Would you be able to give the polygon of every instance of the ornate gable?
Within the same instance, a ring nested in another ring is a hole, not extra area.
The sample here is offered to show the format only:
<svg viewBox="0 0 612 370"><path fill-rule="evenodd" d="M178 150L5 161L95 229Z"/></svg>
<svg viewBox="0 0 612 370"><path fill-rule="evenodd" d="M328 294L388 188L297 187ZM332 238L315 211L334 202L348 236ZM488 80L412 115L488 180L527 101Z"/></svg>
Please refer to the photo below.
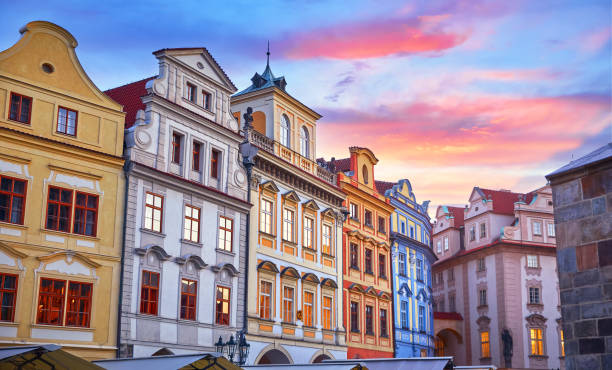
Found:
<svg viewBox="0 0 612 370"><path fill-rule="evenodd" d="M260 186L261 189L264 190L274 193L278 193L280 190L276 184L272 181L267 181L263 183Z"/></svg>
<svg viewBox="0 0 612 370"><path fill-rule="evenodd" d="M318 211L320 209L314 200L309 200L303 204L303 207L314 211Z"/></svg>

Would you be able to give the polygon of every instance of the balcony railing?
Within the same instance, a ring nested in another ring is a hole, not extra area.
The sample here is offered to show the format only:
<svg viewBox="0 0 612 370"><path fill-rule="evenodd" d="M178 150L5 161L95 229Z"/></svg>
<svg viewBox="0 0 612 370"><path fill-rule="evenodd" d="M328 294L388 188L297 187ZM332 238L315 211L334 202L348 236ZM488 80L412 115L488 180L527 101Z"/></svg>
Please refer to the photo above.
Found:
<svg viewBox="0 0 612 370"><path fill-rule="evenodd" d="M315 162L284 146L278 142L254 130L249 130L249 139L251 143L263 150L268 152L301 169L304 171L313 175L328 183L335 185L336 183L336 175L333 173L322 167Z"/></svg>

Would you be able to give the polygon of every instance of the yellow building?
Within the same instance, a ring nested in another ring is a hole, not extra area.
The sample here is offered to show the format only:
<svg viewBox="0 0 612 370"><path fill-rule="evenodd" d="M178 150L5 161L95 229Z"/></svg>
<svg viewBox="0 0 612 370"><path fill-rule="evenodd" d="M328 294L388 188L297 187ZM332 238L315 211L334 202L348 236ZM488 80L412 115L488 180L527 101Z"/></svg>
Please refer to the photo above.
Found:
<svg viewBox="0 0 612 370"><path fill-rule="evenodd" d="M76 39L64 29L51 23L38 21L29 23L21 30L22 36L17 43L0 54L0 280L0 344L5 346L36 343L58 343L73 354L89 359L114 358L116 347L116 327L120 270L124 192L123 161L122 157L124 117L121 106L103 94L86 75L75 54Z"/></svg>

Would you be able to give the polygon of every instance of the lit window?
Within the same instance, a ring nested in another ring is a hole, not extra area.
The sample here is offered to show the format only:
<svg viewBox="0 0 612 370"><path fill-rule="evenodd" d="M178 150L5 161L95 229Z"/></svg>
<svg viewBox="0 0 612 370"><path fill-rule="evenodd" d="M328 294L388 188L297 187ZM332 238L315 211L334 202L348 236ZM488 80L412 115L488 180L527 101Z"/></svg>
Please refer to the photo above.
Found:
<svg viewBox="0 0 612 370"><path fill-rule="evenodd" d="M359 269L358 250L358 245L354 243L350 243L350 267L354 269Z"/></svg>
<svg viewBox="0 0 612 370"><path fill-rule="evenodd" d="M162 221L163 201L163 197L159 195L153 193L147 192L145 200L145 223L144 228L150 230L158 232L162 232Z"/></svg>
<svg viewBox="0 0 612 370"><path fill-rule="evenodd" d="M527 266L530 268L538 268L539 266L538 261L538 257L535 255L528 255L527 258Z"/></svg>
<svg viewBox="0 0 612 370"><path fill-rule="evenodd" d="M490 348L489 333L488 331L484 331L480 333L481 351L481 357L484 358L489 358L490 356Z"/></svg>
<svg viewBox="0 0 612 370"><path fill-rule="evenodd" d="M9 119L15 121L28 124L30 123L31 112L32 102L32 98L21 95L15 93L11 93L10 109L9 114Z"/></svg>
<svg viewBox="0 0 612 370"><path fill-rule="evenodd" d="M380 336L382 337L386 337L388 336L387 329L387 310L385 309L381 309L380 312Z"/></svg>
<svg viewBox="0 0 612 370"><path fill-rule="evenodd" d="M50 186L48 194L47 210L46 225L46 229L66 232L70 232L70 226L73 196L73 191L71 190Z"/></svg>
<svg viewBox="0 0 612 370"><path fill-rule="evenodd" d="M83 283L70 281L68 285L67 307L66 318L66 326L85 327L89 327L90 322L92 283Z"/></svg>
<svg viewBox="0 0 612 370"><path fill-rule="evenodd" d="M141 292L140 303L140 313L153 315L157 315L158 309L159 278L160 277L159 273L152 272L148 271L143 271L142 276Z"/></svg>
<svg viewBox="0 0 612 370"><path fill-rule="evenodd" d="M398 264L399 274L402 276L406 276L406 254L400 252L398 256Z"/></svg>
<svg viewBox="0 0 612 370"><path fill-rule="evenodd" d="M322 237L323 250L322 252L328 255L332 255L331 247L332 235L332 229L330 225L323 224Z"/></svg>
<svg viewBox="0 0 612 370"><path fill-rule="evenodd" d="M355 220L359 220L359 214L358 207L356 204L352 203L350 203L350 217Z"/></svg>
<svg viewBox="0 0 612 370"><path fill-rule="evenodd" d="M366 324L366 334L369 335L374 335L373 314L373 307L368 305L367 304L365 310Z"/></svg>
<svg viewBox="0 0 612 370"><path fill-rule="evenodd" d="M185 279L181 279L181 299L180 318L188 320L195 320L196 318L197 289L197 282L192 280Z"/></svg>
<svg viewBox="0 0 612 370"><path fill-rule="evenodd" d="M532 304L540 304L540 289L537 287L529 287L529 303Z"/></svg>
<svg viewBox="0 0 612 370"><path fill-rule="evenodd" d="M359 332L359 322L358 303L356 302L351 302L350 307L350 318L351 332Z"/></svg>
<svg viewBox="0 0 612 370"><path fill-rule="evenodd" d="M408 310L407 305L408 305L406 301L401 301L400 308L400 313L401 327L405 329L409 328L408 327Z"/></svg>
<svg viewBox="0 0 612 370"><path fill-rule="evenodd" d="M372 226L372 212L368 210L365 210L364 220L364 224L367 226L373 227Z"/></svg>
<svg viewBox="0 0 612 370"><path fill-rule="evenodd" d="M552 223L548 223L547 226L547 235L550 237L555 237L555 225Z"/></svg>
<svg viewBox="0 0 612 370"><path fill-rule="evenodd" d="M290 147L290 123L289 118L284 113L281 117L280 134L280 144L288 148Z"/></svg>
<svg viewBox="0 0 612 370"><path fill-rule="evenodd" d="M171 161L176 164L180 164L181 160L181 153L182 135L175 133L173 133L172 138L172 156Z"/></svg>
<svg viewBox="0 0 612 370"><path fill-rule="evenodd" d="M260 222L260 231L270 234L272 233L272 202L265 199L261 199Z"/></svg>
<svg viewBox="0 0 612 370"><path fill-rule="evenodd" d="M323 329L331 330L332 328L332 304L333 300L332 297L328 296L323 296L323 312L322 310Z"/></svg>
<svg viewBox="0 0 612 370"><path fill-rule="evenodd" d="M487 305L487 290L485 289L480 289L479 292L479 304L480 306L484 306Z"/></svg>
<svg viewBox="0 0 612 370"><path fill-rule="evenodd" d="M89 327L91 311L91 302L92 284L78 282L68 281L69 290L66 296L66 285L67 281L63 280L50 279L42 278L40 284L39 301L37 317L37 324L43 324L72 326L79 327ZM65 314L65 323L64 320L64 312Z"/></svg>
<svg viewBox="0 0 612 370"><path fill-rule="evenodd" d="M216 296L216 318L215 322L220 325L230 325L230 288L218 286Z"/></svg>
<svg viewBox="0 0 612 370"><path fill-rule="evenodd" d="M260 288L259 311L260 318L265 319L271 319L271 301L272 283L267 281L261 281Z"/></svg>
<svg viewBox="0 0 612 370"><path fill-rule="evenodd" d="M210 93L203 91L203 104L205 109L210 111L211 109L212 100L212 96Z"/></svg>
<svg viewBox="0 0 612 370"><path fill-rule="evenodd" d="M197 103L197 90L196 86L190 83L187 83L186 85L187 95L187 99L193 103Z"/></svg>
<svg viewBox="0 0 612 370"><path fill-rule="evenodd" d="M0 176L0 221L16 224L23 224L24 220L25 201L26 193L27 181L12 178L4 176Z"/></svg>
<svg viewBox="0 0 612 370"><path fill-rule="evenodd" d="M365 261L364 272L369 274L373 274L372 265L373 254L371 249L367 249L366 247L365 252Z"/></svg>
<svg viewBox="0 0 612 370"><path fill-rule="evenodd" d="M386 278L386 256L382 254L379 254L379 260L378 258L379 266L379 277L384 278Z"/></svg>
<svg viewBox="0 0 612 370"><path fill-rule="evenodd" d="M200 213L200 209L189 205L185 205L184 230L184 234L183 238L186 240L191 241L196 243L199 242L199 235Z"/></svg>
<svg viewBox="0 0 612 370"><path fill-rule="evenodd" d="M287 209L283 209L283 239L287 241L292 242L294 241L294 211Z"/></svg>
<svg viewBox="0 0 612 370"><path fill-rule="evenodd" d="M560 338L561 352L561 356L564 357L565 355L565 347L564 334L563 330L560 330Z"/></svg>
<svg viewBox="0 0 612 370"><path fill-rule="evenodd" d="M544 356L543 345L542 329L538 328L530 328L530 355L540 356Z"/></svg>
<svg viewBox="0 0 612 370"><path fill-rule="evenodd" d="M76 192L76 198L74 214L74 220L73 233L91 236L96 236L98 208L98 196L79 192Z"/></svg>
<svg viewBox="0 0 612 370"><path fill-rule="evenodd" d="M314 326L313 318L314 310L314 294L311 292L305 291L304 294L304 305L303 312L304 326L308 326L310 327Z"/></svg>
<svg viewBox="0 0 612 370"><path fill-rule="evenodd" d="M232 251L233 231L233 220L224 216L220 216L219 221L219 241L218 248L226 251L230 252Z"/></svg>
<svg viewBox="0 0 612 370"><path fill-rule="evenodd" d="M294 291L294 288L285 286L283 289L283 321L291 323L294 321L293 316Z"/></svg>
<svg viewBox="0 0 612 370"><path fill-rule="evenodd" d="M304 225L303 246L307 248L313 248L314 231L313 228L314 221L312 218L306 217L304 219Z"/></svg>
<svg viewBox="0 0 612 370"><path fill-rule="evenodd" d="M10 322L14 321L14 317L16 301L17 290L18 276L11 274L0 273L0 321L8 321Z"/></svg>
<svg viewBox="0 0 612 370"><path fill-rule="evenodd" d="M535 221L532 223L533 227L533 234L538 236L542 235L542 223L538 221Z"/></svg>
<svg viewBox="0 0 612 370"><path fill-rule="evenodd" d="M192 159L192 170L195 171L199 172L200 170L200 164L201 148L202 144L195 142L193 142Z"/></svg>
<svg viewBox="0 0 612 370"><path fill-rule="evenodd" d="M218 178L219 163L220 151L213 149L211 153L210 172L210 177L215 179L219 179Z"/></svg>
<svg viewBox="0 0 612 370"><path fill-rule="evenodd" d="M449 250L449 241L448 237L444 237L444 249L445 251Z"/></svg>

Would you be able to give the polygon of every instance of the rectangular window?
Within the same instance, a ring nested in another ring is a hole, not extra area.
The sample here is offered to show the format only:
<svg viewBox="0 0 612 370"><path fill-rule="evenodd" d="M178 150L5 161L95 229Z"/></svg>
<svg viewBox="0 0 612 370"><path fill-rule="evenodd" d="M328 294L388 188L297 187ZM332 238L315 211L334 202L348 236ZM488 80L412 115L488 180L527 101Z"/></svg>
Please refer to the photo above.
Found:
<svg viewBox="0 0 612 370"><path fill-rule="evenodd" d="M565 357L565 349L564 334L563 330L560 330L560 339L561 353L561 357Z"/></svg>
<svg viewBox="0 0 612 370"><path fill-rule="evenodd" d="M403 222L401 222L401 233L404 234L405 234L405 223Z"/></svg>
<svg viewBox="0 0 612 370"><path fill-rule="evenodd" d="M452 268L450 268L447 273L447 280L450 281L454 281L454 269Z"/></svg>
<svg viewBox="0 0 612 370"><path fill-rule="evenodd" d="M475 227L473 226L470 227L469 235L469 239L470 241L474 241L475 239Z"/></svg>
<svg viewBox="0 0 612 370"><path fill-rule="evenodd" d="M352 203L350 203L350 217L355 220L359 220L359 212L358 207L356 204Z"/></svg>
<svg viewBox="0 0 612 370"><path fill-rule="evenodd" d="M442 251L441 245L441 241L438 240L437 243L437 253L441 253Z"/></svg>
<svg viewBox="0 0 612 370"><path fill-rule="evenodd" d="M153 315L157 315L158 311L158 304L159 280L160 274L158 273L143 270L142 277L141 289L140 306L140 313Z"/></svg>
<svg viewBox="0 0 612 370"><path fill-rule="evenodd" d="M211 178L218 179L218 171L219 163L220 151L213 149L211 153L210 172L210 174Z"/></svg>
<svg viewBox="0 0 612 370"><path fill-rule="evenodd" d="M552 223L548 223L547 226L547 235L550 237L555 237L555 225Z"/></svg>
<svg viewBox="0 0 612 370"><path fill-rule="evenodd" d="M323 329L331 330L332 328L332 305L333 301L332 297L328 296L323 296L323 309L322 311Z"/></svg>
<svg viewBox="0 0 612 370"><path fill-rule="evenodd" d="M16 301L17 290L18 276L11 274L0 273L0 321L8 321L10 322L14 321L14 317Z"/></svg>
<svg viewBox="0 0 612 370"><path fill-rule="evenodd" d="M400 308L400 313L401 327L404 328L408 328L408 305L406 301L401 301Z"/></svg>
<svg viewBox="0 0 612 370"><path fill-rule="evenodd" d="M216 318L215 322L220 325L230 325L230 309L231 305L230 302L231 292L230 288L218 286L216 296Z"/></svg>
<svg viewBox="0 0 612 370"><path fill-rule="evenodd" d="M177 133L173 133L172 138L172 156L171 161L176 164L180 164L181 162L181 153L182 135L181 135Z"/></svg>
<svg viewBox="0 0 612 370"><path fill-rule="evenodd" d="M180 318L187 320L195 320L196 318L197 290L197 282L192 280L185 279L181 279L181 299ZM219 311L217 311L217 319L218 315ZM217 304L217 308L219 307Z"/></svg>
<svg viewBox="0 0 612 370"><path fill-rule="evenodd" d="M313 317L314 311L313 303L314 301L314 295L312 292L306 291L304 293L304 306L303 311L304 326L313 327L314 325Z"/></svg>
<svg viewBox="0 0 612 370"><path fill-rule="evenodd" d="M543 342L542 329L536 328L531 328L530 331L530 355L542 356L544 355L543 348Z"/></svg>
<svg viewBox="0 0 612 370"><path fill-rule="evenodd" d="M416 270L417 280L421 281L425 280L423 278L423 261L419 259L417 259L416 264Z"/></svg>
<svg viewBox="0 0 612 370"><path fill-rule="evenodd" d="M41 278L39 296L37 320L37 324L63 325L66 282L65 280L60 280Z"/></svg>
<svg viewBox="0 0 612 370"><path fill-rule="evenodd" d="M270 234L272 234L272 202L265 199L261 199L260 222L260 231Z"/></svg>
<svg viewBox="0 0 612 370"><path fill-rule="evenodd" d="M159 195L153 193L147 192L145 199L145 221L144 228L150 230L158 232L162 232L162 225L163 203L163 197Z"/></svg>
<svg viewBox="0 0 612 370"><path fill-rule="evenodd" d="M485 259L483 258L479 258L477 261L477 271L485 271L486 269Z"/></svg>
<svg viewBox="0 0 612 370"><path fill-rule="evenodd" d="M4 176L0 176L0 221L16 224L24 224L25 197L26 198L27 181L12 178Z"/></svg>
<svg viewBox="0 0 612 370"><path fill-rule="evenodd" d="M414 234L414 227L412 226L410 226L410 237L414 239L415 235Z"/></svg>
<svg viewBox="0 0 612 370"><path fill-rule="evenodd" d="M29 124L31 115L32 99L31 97L27 97L16 93L11 93L11 98L9 115L9 119L11 120Z"/></svg>
<svg viewBox="0 0 612 370"><path fill-rule="evenodd" d="M386 231L386 221L384 217L378 217L378 231L382 233L385 233Z"/></svg>
<svg viewBox="0 0 612 370"><path fill-rule="evenodd" d="M486 225L485 223L481 223L480 226L480 238L485 238L486 236Z"/></svg>
<svg viewBox="0 0 612 370"><path fill-rule="evenodd" d="M186 84L187 94L187 99L193 103L196 103L197 105L197 90L196 86L190 83L188 83Z"/></svg>
<svg viewBox="0 0 612 370"><path fill-rule="evenodd" d="M332 255L331 245L332 239L332 229L330 225L328 225L324 224L322 228L322 244L323 244L322 248L323 248L322 252L328 255Z"/></svg>
<svg viewBox="0 0 612 370"><path fill-rule="evenodd" d="M292 242L294 241L294 212L295 211L284 208L286 209L283 209L283 239L287 241Z"/></svg>
<svg viewBox="0 0 612 370"><path fill-rule="evenodd" d="M399 274L402 276L406 276L406 254L400 252L398 256L398 264Z"/></svg>
<svg viewBox="0 0 612 370"><path fill-rule="evenodd" d="M76 136L77 123L77 119L78 115L77 111L62 107L58 107L58 111L57 128L57 132L60 133L73 136Z"/></svg>
<svg viewBox="0 0 612 370"><path fill-rule="evenodd" d="M356 302L351 302L350 307L350 322L351 332L359 332L359 322L358 303Z"/></svg>
<svg viewBox="0 0 612 370"><path fill-rule="evenodd" d="M480 306L484 306L487 305L487 290L485 289L480 289L479 292L479 304Z"/></svg>
<svg viewBox="0 0 612 370"><path fill-rule="evenodd" d="M350 267L354 269L359 269L358 249L358 245L354 243L350 243Z"/></svg>
<svg viewBox="0 0 612 370"><path fill-rule="evenodd" d="M309 248L313 249L314 229L314 221L312 218L306 217L304 219L304 229L303 231L304 235L303 246Z"/></svg>
<svg viewBox="0 0 612 370"><path fill-rule="evenodd" d="M425 320L425 309L423 306L419 306L418 316L419 324L419 329L421 332L425 332L426 325Z"/></svg>
<svg viewBox="0 0 612 370"><path fill-rule="evenodd" d="M196 207L189 205L185 205L184 226L184 232L183 239L197 243L199 242L199 235L200 213L200 209Z"/></svg>
<svg viewBox="0 0 612 370"><path fill-rule="evenodd" d="M271 301L272 283L267 281L261 281L260 286L259 312L260 318L265 319L271 319Z"/></svg>
<svg viewBox="0 0 612 370"><path fill-rule="evenodd" d="M220 216L219 221L219 241L218 248L226 251L230 252L232 251L233 233L233 220L224 216Z"/></svg>
<svg viewBox="0 0 612 370"><path fill-rule="evenodd" d="M533 234L536 235L541 236L542 234L542 223L538 221L535 221L532 223L533 227Z"/></svg>
<svg viewBox="0 0 612 370"><path fill-rule="evenodd" d="M481 351L481 357L484 358L489 358L490 356L490 348L489 333L488 331L484 331L480 333Z"/></svg>
<svg viewBox="0 0 612 370"><path fill-rule="evenodd" d="M372 226L372 212L368 210L365 210L364 220L364 224L367 226L373 227Z"/></svg>
<svg viewBox="0 0 612 370"><path fill-rule="evenodd" d="M385 309L380 309L380 336L382 337L386 337L388 336L387 325L387 310Z"/></svg>
<svg viewBox="0 0 612 370"><path fill-rule="evenodd" d="M79 192L76 192L76 197L74 215L74 220L73 233L91 236L96 236L98 207L98 196Z"/></svg>
<svg viewBox="0 0 612 370"><path fill-rule="evenodd" d="M373 314L373 307L368 305L366 305L365 310L365 314L366 324L365 322L366 328L366 334L369 335L374 335Z"/></svg>
<svg viewBox="0 0 612 370"><path fill-rule="evenodd" d="M203 105L205 109L210 111L211 110L212 96L210 93L203 91Z"/></svg>
<svg viewBox="0 0 612 370"><path fill-rule="evenodd" d="M90 326L91 301L92 289L93 285L90 283L83 283L70 281L68 286L67 309L65 326L86 327Z"/></svg>
<svg viewBox="0 0 612 370"><path fill-rule="evenodd" d="M373 253L371 249L367 249L366 247L365 252L365 262L364 267L365 273L367 273L372 274L373 272L372 266L373 260L372 262L373 257Z"/></svg>
<svg viewBox="0 0 612 370"><path fill-rule="evenodd" d="M538 257L535 255L528 255L527 258L527 266L530 268L538 268L539 266L538 261Z"/></svg>
<svg viewBox="0 0 612 370"><path fill-rule="evenodd" d="M443 273L441 272L440 271L437 275L437 282L438 284L442 284L442 286L444 282L443 277Z"/></svg>
<svg viewBox="0 0 612 370"><path fill-rule="evenodd" d="M293 323L294 321L293 315L294 299L294 288L285 286L283 289L283 321L286 322Z"/></svg>
<svg viewBox="0 0 612 370"><path fill-rule="evenodd" d="M46 225L46 229L66 232L70 232L71 216L73 196L73 191L71 190L50 186L48 194L47 210Z"/></svg>
<svg viewBox="0 0 612 370"><path fill-rule="evenodd" d="M386 256L382 254L379 254L378 263L379 261L379 277L384 278L386 278Z"/></svg>
<svg viewBox="0 0 612 370"><path fill-rule="evenodd" d="M441 312L446 312L445 309L445 303L444 298L441 298L439 301L438 306L438 310Z"/></svg>
<svg viewBox="0 0 612 370"><path fill-rule="evenodd" d="M449 250L449 241L448 237L444 237L444 249L445 251Z"/></svg>
<svg viewBox="0 0 612 370"><path fill-rule="evenodd" d="M540 289L537 287L529 287L529 303L532 304L540 304Z"/></svg>
<svg viewBox="0 0 612 370"><path fill-rule="evenodd" d="M201 148L202 144L195 142L193 142L192 157L192 170L195 171L200 172L200 166Z"/></svg>
<svg viewBox="0 0 612 370"><path fill-rule="evenodd" d="M449 311L452 312L456 312L456 306L455 295L449 295Z"/></svg>

